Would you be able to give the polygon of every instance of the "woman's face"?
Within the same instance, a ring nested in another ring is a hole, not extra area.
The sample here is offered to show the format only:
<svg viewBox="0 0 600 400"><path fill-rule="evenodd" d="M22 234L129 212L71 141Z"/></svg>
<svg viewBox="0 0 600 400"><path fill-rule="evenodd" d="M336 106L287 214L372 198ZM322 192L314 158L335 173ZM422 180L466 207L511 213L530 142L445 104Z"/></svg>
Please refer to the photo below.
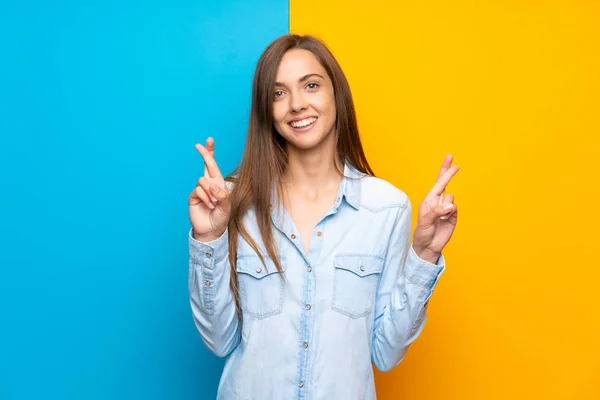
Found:
<svg viewBox="0 0 600 400"><path fill-rule="evenodd" d="M333 86L331 80L325 70L310 50L295 49L287 52L282 59L277 71L276 84L273 95L273 108L274 126L278 133L286 139L288 145L303 150L316 149L328 138L332 138L336 117L336 111Z"/></svg>

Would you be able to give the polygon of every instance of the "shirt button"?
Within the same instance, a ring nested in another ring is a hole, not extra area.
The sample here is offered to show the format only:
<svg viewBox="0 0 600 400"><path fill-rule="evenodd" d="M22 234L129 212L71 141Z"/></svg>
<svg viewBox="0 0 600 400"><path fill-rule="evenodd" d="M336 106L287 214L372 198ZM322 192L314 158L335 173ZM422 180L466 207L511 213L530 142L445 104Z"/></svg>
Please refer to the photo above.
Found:
<svg viewBox="0 0 600 400"><path fill-rule="evenodd" d="M306 310L310 310L311 308L310 304L308 304L305 306Z"/></svg>
<svg viewBox="0 0 600 400"><path fill-rule="evenodd" d="M322 232L320 231L318 231L317 234L318 237L321 237L322 236Z"/></svg>
<svg viewBox="0 0 600 400"><path fill-rule="evenodd" d="M360 266L360 270L364 272L365 271L365 267L364 266Z"/></svg>
<svg viewBox="0 0 600 400"><path fill-rule="evenodd" d="M257 268L256 272L259 273L263 272L262 271L262 269L261 268Z"/></svg>
<svg viewBox="0 0 600 400"><path fill-rule="evenodd" d="M307 349L309 345L308 344L307 342L304 342L303 346L306 350Z"/></svg>
<svg viewBox="0 0 600 400"><path fill-rule="evenodd" d="M304 385L304 382L302 381L300 381L298 385L301 389Z"/></svg>
<svg viewBox="0 0 600 400"><path fill-rule="evenodd" d="M312 267L310 266L308 266L307 269L308 272L312 272Z"/></svg>
<svg viewBox="0 0 600 400"><path fill-rule="evenodd" d="M292 234L291 237L292 239L296 239L296 235L294 234Z"/></svg>
<svg viewBox="0 0 600 400"><path fill-rule="evenodd" d="M208 288L209 287L211 286L211 282L210 281L206 281L205 284Z"/></svg>
<svg viewBox="0 0 600 400"><path fill-rule="evenodd" d="M207 251L206 256L207 258L211 258L212 257L212 253L208 252Z"/></svg>

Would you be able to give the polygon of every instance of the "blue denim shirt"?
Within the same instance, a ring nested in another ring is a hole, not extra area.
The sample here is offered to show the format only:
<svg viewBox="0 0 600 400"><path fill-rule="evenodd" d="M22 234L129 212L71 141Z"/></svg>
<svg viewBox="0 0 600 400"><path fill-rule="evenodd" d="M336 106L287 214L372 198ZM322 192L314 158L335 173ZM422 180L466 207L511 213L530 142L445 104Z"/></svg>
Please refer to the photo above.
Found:
<svg viewBox="0 0 600 400"><path fill-rule="evenodd" d="M250 246L240 236L237 259L238 284L244 323L239 323L230 287L230 265L228 261L228 232L214 242L204 243L195 240L190 230L189 290L194 321L206 346L218 356L227 357L218 392L218 399L274 399L347 400L376 398L372 365L383 371L389 371L402 360L410 344L417 338L424 326L428 301L444 268L443 256L435 265L418 258L411 245L411 204L407 195L382 179L363 175L346 165L335 203L312 231L309 254L305 254L297 229L282 205L275 200L272 215L274 234L286 280L282 280L272 260L266 257L264 266ZM243 219L251 236L264 248L252 208Z"/></svg>

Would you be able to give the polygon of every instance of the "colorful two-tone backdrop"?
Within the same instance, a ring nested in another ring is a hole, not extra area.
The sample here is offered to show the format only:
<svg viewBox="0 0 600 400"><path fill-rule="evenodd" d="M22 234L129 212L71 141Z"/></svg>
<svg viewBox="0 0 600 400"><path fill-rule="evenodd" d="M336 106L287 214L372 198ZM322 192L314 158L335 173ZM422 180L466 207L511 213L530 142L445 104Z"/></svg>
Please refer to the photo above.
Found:
<svg viewBox="0 0 600 400"><path fill-rule="evenodd" d="M460 208L459 228L446 251L448 268L431 301L427 326L402 363L390 373L376 375L379 399L600 399L600 274L597 259L600 220L597 209L600 150L600 4L590 0L449 2L272 0L168 1L40 2L0 3L0 399L214 399L223 362L205 350L192 323L187 296L187 197L203 167L192 145L210 135L216 138L217 160L226 173L235 167L242 152L249 109L251 79L256 61L267 43L287 32L315 34L327 42L344 68L353 90L364 144L374 171L409 194L415 207L432 184L445 154L451 152L462 169L449 188Z"/></svg>

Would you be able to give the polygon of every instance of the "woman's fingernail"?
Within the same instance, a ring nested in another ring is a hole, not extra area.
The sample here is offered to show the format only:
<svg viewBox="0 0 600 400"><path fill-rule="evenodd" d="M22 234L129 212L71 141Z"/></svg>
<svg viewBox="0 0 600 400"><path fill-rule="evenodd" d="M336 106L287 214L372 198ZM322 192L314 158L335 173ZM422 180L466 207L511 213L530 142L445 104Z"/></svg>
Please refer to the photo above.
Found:
<svg viewBox="0 0 600 400"><path fill-rule="evenodd" d="M219 189L217 185L213 183L212 185L211 183L210 190L214 193L218 193L219 191Z"/></svg>
<svg viewBox="0 0 600 400"><path fill-rule="evenodd" d="M211 200L214 204L215 203L218 201L214 196L211 196Z"/></svg>
<svg viewBox="0 0 600 400"><path fill-rule="evenodd" d="M444 205L443 209L445 210L449 210L453 208L454 205L451 203L447 203L449 204Z"/></svg>

